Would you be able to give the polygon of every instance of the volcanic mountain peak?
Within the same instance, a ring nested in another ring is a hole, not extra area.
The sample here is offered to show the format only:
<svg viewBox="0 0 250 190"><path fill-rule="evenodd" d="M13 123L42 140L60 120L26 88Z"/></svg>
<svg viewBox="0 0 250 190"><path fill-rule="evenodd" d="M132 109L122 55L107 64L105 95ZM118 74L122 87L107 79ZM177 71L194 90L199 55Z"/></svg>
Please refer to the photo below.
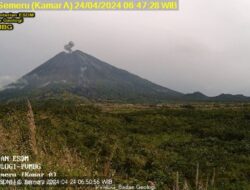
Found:
<svg viewBox="0 0 250 190"><path fill-rule="evenodd" d="M25 86L29 86L34 88L38 88L46 86L50 84L61 83L67 83L73 85L84 85L87 81L92 80L96 80L113 68L115 68L110 65L106 64L94 57L77 50L70 53L62 52L58 54L48 61L35 69L21 78L20 82L24 84Z"/></svg>
<svg viewBox="0 0 250 190"><path fill-rule="evenodd" d="M63 92L67 91L76 95L95 99L128 100L134 100L157 101L165 99L177 99L183 94L169 89L153 83L129 72L115 67L79 50L76 50L68 53L61 52L46 62L25 75L16 82L11 84L6 87L9 92L12 90L11 94L15 94L18 90L18 94L23 94L33 96L34 94L39 95L52 91Z"/></svg>
<svg viewBox="0 0 250 190"><path fill-rule="evenodd" d="M222 95L215 97L209 97L199 92L195 92L190 94L183 94L178 92L153 83L129 72L115 67L79 50L71 51L72 44L68 44L67 49L68 53L64 52L61 52L46 62L25 75L16 82L6 86L5 90L0 92L0 100L22 97L42 98L61 97L64 93L79 97L96 100L107 100L127 102L150 102L177 101L175 100L182 101L249 101L250 98L242 95Z"/></svg>

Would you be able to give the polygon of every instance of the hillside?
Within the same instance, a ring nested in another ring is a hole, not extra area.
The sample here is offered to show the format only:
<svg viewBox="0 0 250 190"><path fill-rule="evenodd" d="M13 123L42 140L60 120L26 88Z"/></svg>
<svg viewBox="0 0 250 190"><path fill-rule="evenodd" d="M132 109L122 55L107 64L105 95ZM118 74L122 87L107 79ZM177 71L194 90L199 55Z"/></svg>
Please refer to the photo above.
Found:
<svg viewBox="0 0 250 190"><path fill-rule="evenodd" d="M180 102L208 101L217 102L243 102L250 101L250 98L242 95L222 94L215 97L209 97L199 92L184 94L156 84L149 81L129 72L115 67L79 50L67 52L62 52L60 53L22 77L17 81L6 86L0 93L0 101L13 100L25 98L36 99L80 99L88 101L101 102L146 103Z"/></svg>
<svg viewBox="0 0 250 190"><path fill-rule="evenodd" d="M102 100L139 102L155 102L165 100L174 100L179 98L183 94L169 89L153 83L140 77L121 69L119 69L92 56L77 50L71 53L61 52L43 64L21 78L16 82L6 86L5 90L0 93L0 100L26 96L35 98L56 97L60 96L66 92L73 95L83 97L94 100Z"/></svg>

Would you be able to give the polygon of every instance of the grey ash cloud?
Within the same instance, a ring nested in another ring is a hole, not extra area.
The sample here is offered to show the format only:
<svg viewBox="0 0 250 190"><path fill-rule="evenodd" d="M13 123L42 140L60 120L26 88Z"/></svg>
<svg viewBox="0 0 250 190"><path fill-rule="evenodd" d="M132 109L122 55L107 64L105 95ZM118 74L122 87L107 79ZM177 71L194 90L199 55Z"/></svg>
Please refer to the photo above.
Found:
<svg viewBox="0 0 250 190"><path fill-rule="evenodd" d="M70 53L72 53L72 49L74 46L74 42L70 41L69 43L64 46L64 49Z"/></svg>

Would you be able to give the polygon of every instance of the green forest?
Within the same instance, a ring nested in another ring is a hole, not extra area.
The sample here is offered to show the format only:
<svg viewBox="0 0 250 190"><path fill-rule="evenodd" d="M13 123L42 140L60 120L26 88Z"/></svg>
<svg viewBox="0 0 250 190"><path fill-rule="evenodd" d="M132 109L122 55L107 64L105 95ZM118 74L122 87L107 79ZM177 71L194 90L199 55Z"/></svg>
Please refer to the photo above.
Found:
<svg viewBox="0 0 250 190"><path fill-rule="evenodd" d="M58 176L73 176L77 177L88 176L94 177L98 176L111 177L116 183L127 184L146 184L150 181L156 185L157 189L168 190L189 190L193 189L200 190L245 190L250 189L250 103L216 103L162 104L158 105L138 104L93 103L76 100L31 100L33 114L29 113L31 108L26 100L0 104L0 147L1 155L32 155L32 160L42 163L42 171L55 171ZM32 122L29 118L33 119L33 129L31 128Z"/></svg>

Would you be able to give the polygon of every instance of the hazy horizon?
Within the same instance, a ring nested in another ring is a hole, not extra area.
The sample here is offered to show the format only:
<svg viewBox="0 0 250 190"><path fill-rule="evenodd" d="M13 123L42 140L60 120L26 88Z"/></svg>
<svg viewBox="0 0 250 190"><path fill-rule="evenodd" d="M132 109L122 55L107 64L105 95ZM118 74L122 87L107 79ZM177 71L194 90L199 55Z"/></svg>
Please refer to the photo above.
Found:
<svg viewBox="0 0 250 190"><path fill-rule="evenodd" d="M36 17L32 19L25 19L24 23L20 25L16 24L13 32L1 32L0 71L0 86L17 79L62 51L65 44L72 40L76 43L74 49L78 49L94 56L101 60L168 88L185 93L190 93L198 91L210 96L218 95L222 93L241 94L250 96L250 82L249 77L250 65L248 61L250 57L248 50L250 50L250 16L249 12L250 2L246 0L233 4L233 0L210 1L204 2L197 0L180 1L180 11L77 11L73 12L63 11L38 11Z"/></svg>

